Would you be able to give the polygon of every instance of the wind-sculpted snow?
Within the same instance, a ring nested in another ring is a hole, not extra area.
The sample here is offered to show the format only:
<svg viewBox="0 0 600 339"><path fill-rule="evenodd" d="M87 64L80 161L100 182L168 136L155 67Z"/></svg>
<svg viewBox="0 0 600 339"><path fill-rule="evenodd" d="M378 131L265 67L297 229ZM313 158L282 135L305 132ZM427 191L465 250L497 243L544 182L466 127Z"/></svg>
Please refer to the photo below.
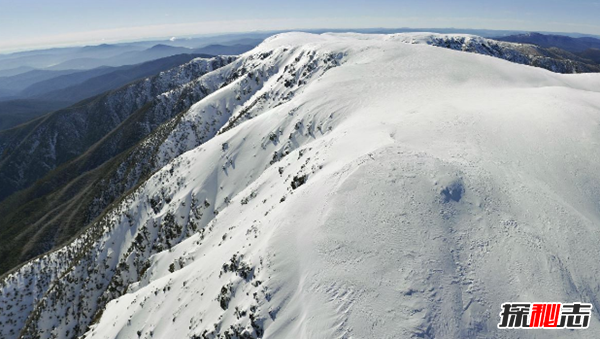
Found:
<svg viewBox="0 0 600 339"><path fill-rule="evenodd" d="M483 56L404 42L415 37L291 33L274 36L236 61L193 82L210 93L147 138L126 161L147 162L158 171L115 204L71 245L29 263L3 280L0 290L0 335L4 338L191 338L358 338L565 337L597 338L600 324L596 310L587 331L499 331L496 326L502 301L580 301L598 304L600 239L600 158L596 150L600 140L600 76L591 75L563 75Z"/></svg>

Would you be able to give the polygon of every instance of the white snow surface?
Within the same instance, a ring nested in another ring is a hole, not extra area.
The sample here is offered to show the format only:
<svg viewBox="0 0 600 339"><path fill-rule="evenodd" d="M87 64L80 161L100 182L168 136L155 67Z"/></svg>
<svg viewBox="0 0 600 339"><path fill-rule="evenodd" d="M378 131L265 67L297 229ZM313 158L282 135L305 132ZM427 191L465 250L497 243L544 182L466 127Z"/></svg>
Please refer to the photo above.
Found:
<svg viewBox="0 0 600 339"><path fill-rule="evenodd" d="M226 338L226 333L271 338L600 338L600 262L600 74L563 75L486 56L428 46L429 34L366 35L289 33L276 35L225 68L239 67L253 56L272 53L260 67L268 80L242 94L239 106L230 106L231 87L220 88L192 107L162 148L193 147L193 123L210 107L231 112L231 121L249 111L253 114L171 161L107 215L117 222L95 244L99 257L134 262L128 249L138 234L155 234L168 213L188 230L193 222L199 229L181 237L181 243L150 256L147 269L128 287L125 294L111 301L84 337L90 339L135 338ZM501 303L510 301L591 302L595 308L588 330L497 330ZM291 62L304 66L291 75L301 78L311 56L320 55L336 64L287 88L279 77ZM39 320L41 338L68 336L50 317ZM152 209L149 198L169 195L169 201ZM249 105L265 94L259 108Z"/></svg>

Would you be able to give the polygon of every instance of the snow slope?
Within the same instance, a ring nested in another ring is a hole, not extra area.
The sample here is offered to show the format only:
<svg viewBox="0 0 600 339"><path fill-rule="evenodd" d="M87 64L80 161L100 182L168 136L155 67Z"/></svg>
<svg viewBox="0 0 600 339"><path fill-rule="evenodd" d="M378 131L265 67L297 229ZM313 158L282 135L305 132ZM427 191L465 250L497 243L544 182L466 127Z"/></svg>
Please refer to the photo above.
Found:
<svg viewBox="0 0 600 339"><path fill-rule="evenodd" d="M414 44L423 44L474 53L492 56L520 64L535 66L559 73L585 73L589 72L594 73L600 72L600 68L592 62L586 60L568 52L554 48L545 48L531 44L513 43L484 38L477 36L465 34L445 34L423 33L413 33L411 34L399 34L391 35L390 38L404 42Z"/></svg>
<svg viewBox="0 0 600 339"><path fill-rule="evenodd" d="M600 335L600 322L596 310L587 331L500 331L496 327L502 301L584 301L599 306L600 268L600 155L600 75L562 75L485 56L405 42L417 40L418 34L380 35L291 33L274 36L233 63L205 76L240 74L197 103L181 117L161 146L157 157L166 165L119 203L70 246L28 264L5 279L0 287L0 334L5 337L69 338L91 326L84 338L460 338L558 338L566 336L594 339ZM197 133L219 125L220 133Z"/></svg>

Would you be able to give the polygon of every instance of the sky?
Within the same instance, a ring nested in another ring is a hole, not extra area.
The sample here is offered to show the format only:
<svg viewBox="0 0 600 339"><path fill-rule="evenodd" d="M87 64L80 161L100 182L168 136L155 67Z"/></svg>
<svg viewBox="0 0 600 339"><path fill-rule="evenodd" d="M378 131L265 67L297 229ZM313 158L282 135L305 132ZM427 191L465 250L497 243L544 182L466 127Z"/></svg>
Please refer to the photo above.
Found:
<svg viewBox="0 0 600 339"><path fill-rule="evenodd" d="M367 1L347 0L278 0L226 1L180 0L0 0L0 52L56 46L85 45L122 41L235 32L327 28L398 28L402 27L423 28L463 28L563 32L573 32L600 35L600 0L511 0L503 1L473 0L455 0L451 1L433 0L410 1L374 0Z"/></svg>

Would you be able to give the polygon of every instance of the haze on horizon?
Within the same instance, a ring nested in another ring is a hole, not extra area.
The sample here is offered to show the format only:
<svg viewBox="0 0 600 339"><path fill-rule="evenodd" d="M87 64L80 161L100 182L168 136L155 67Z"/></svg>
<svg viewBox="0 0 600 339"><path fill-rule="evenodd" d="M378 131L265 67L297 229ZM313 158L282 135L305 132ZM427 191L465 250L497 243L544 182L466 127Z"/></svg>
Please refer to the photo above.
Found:
<svg viewBox="0 0 600 339"><path fill-rule="evenodd" d="M50 2L39 0L28 0L18 1L0 0L0 53L49 47L84 45L158 38L181 37L204 34L297 29L328 29L391 28L410 27L512 30L556 32L574 32L600 36L600 25L597 20L600 9L600 0L572 0L480 1L470 0L444 1L440 0L408 1L374 0L365 5L364 1L351 0L343 1L323 1L311 0L283 3L271 0L257 0L252 2L232 1L225 3L201 0L146 1L134 0L126 1L108 0L92 3L73 0L57 0Z"/></svg>

